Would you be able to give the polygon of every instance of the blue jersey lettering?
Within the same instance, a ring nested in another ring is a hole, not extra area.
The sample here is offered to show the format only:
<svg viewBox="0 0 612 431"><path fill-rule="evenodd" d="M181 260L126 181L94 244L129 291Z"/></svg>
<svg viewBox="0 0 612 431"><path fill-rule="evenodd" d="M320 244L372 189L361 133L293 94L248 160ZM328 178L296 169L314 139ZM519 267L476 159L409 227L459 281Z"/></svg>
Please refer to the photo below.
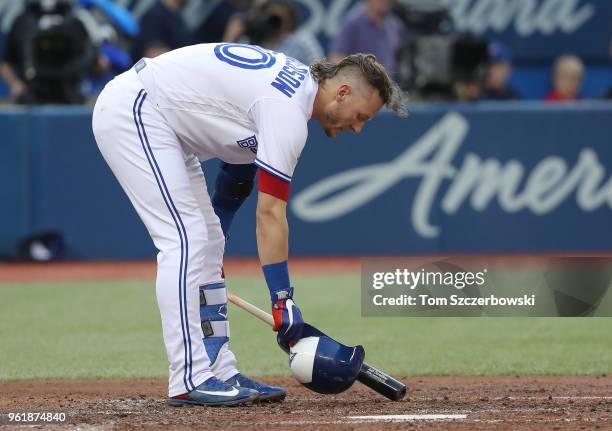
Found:
<svg viewBox="0 0 612 431"><path fill-rule="evenodd" d="M289 57L287 57L286 63L271 84L275 88L285 95L290 98L300 86L302 81L304 80L308 73L308 69L300 66L304 65Z"/></svg>

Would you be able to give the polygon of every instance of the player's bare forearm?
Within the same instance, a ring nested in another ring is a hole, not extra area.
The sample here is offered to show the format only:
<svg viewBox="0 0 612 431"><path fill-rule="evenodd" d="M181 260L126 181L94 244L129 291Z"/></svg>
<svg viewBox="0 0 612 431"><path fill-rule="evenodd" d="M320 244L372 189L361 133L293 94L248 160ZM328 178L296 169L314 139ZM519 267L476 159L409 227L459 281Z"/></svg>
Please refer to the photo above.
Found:
<svg viewBox="0 0 612 431"><path fill-rule="evenodd" d="M287 202L266 193L259 192L258 197L256 221L257 225L256 229L258 250L260 261L262 265L266 265L286 261L288 258L288 225L286 215Z"/></svg>

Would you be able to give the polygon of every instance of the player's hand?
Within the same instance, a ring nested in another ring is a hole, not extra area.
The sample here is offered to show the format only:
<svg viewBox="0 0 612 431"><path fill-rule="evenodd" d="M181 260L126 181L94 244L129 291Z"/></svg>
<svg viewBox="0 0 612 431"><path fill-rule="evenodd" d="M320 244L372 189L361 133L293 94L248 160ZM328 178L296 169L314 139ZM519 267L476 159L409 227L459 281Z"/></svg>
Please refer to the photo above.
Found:
<svg viewBox="0 0 612 431"><path fill-rule="evenodd" d="M273 330L278 332L278 336L281 342L290 346L294 345L301 338L303 330L304 324L300 309L295 304L292 299L293 293L293 288L287 290L276 292L276 301L272 302L272 313L274 320L274 325Z"/></svg>

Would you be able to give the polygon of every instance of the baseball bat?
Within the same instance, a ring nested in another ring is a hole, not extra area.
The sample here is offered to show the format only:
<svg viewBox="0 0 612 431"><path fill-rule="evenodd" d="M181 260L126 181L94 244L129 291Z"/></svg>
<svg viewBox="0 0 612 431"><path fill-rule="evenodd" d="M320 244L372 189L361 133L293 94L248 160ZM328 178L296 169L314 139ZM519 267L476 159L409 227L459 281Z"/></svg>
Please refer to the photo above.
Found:
<svg viewBox="0 0 612 431"><path fill-rule="evenodd" d="M384 372L364 362L358 375L357 380L389 399L395 401L400 401L406 395L406 386L402 383ZM252 304L233 294L228 294L229 301L261 320L272 327L274 324L273 316Z"/></svg>

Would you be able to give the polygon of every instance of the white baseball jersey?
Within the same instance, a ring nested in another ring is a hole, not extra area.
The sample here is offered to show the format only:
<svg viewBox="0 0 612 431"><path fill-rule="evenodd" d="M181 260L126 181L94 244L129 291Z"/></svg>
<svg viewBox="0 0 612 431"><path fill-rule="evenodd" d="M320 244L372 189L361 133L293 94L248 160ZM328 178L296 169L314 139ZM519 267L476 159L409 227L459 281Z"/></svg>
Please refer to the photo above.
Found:
<svg viewBox="0 0 612 431"><path fill-rule="evenodd" d="M258 167L286 181L290 181L307 138L307 122L311 116L318 85L309 72L309 68L291 57L254 46L224 43L195 45L175 50L153 59L145 59L146 66L137 65L137 70L144 86L181 142L202 161L216 157L228 163L245 164L255 162Z"/></svg>

